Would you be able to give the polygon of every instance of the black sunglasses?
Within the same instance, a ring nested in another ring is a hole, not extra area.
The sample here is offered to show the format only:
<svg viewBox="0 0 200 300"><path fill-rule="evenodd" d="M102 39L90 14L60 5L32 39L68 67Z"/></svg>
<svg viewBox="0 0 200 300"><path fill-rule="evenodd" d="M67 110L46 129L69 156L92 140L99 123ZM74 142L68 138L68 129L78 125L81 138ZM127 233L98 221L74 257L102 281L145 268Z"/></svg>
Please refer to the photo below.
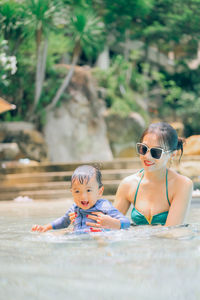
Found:
<svg viewBox="0 0 200 300"><path fill-rule="evenodd" d="M168 153L172 151L161 149L163 148L155 147L149 148L148 146L142 143L137 143L136 146L136 150L139 155L145 155L149 150L150 152L150 153L152 157L152 158L156 159L160 159L162 157L163 153Z"/></svg>

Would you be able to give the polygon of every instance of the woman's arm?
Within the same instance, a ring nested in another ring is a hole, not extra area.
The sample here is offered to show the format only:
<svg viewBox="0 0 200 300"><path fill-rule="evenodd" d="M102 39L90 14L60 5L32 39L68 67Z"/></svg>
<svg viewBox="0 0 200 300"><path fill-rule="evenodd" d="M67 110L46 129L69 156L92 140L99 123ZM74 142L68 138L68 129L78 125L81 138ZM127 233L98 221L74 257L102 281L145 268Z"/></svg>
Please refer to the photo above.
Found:
<svg viewBox="0 0 200 300"><path fill-rule="evenodd" d="M173 226L182 224L185 221L187 213L188 212L192 196L193 186L193 185L192 181L188 178L180 175L181 176L179 180L178 179L175 185L174 183L175 193L169 211L169 212L165 226Z"/></svg>
<svg viewBox="0 0 200 300"><path fill-rule="evenodd" d="M131 203L128 199L129 198L130 184L126 181L126 177L120 184L116 193L116 197L115 200L114 205L123 215L127 215L126 214L129 208Z"/></svg>

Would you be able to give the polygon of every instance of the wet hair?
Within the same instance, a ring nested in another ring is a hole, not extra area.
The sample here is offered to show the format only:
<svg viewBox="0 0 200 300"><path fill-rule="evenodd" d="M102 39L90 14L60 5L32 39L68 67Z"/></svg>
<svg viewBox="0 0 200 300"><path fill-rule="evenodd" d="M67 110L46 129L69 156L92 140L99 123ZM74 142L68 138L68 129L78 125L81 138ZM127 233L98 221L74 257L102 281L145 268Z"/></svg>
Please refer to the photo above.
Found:
<svg viewBox="0 0 200 300"><path fill-rule="evenodd" d="M166 149L164 150L168 150L172 152L176 150L180 150L181 152L179 160L179 162L181 158L183 153L183 149L184 139L178 137L176 130L169 124L164 122L157 122L159 123L154 123L150 124L148 128L144 131L141 137L140 142L142 142L145 136L150 133L153 133L157 135L159 143L165 145Z"/></svg>
<svg viewBox="0 0 200 300"><path fill-rule="evenodd" d="M98 167L89 165L82 165L75 169L75 170L72 175L71 180L71 186L73 185L74 181L78 180L80 183L81 184L87 184L94 175L96 178L97 184L98 182L98 187L100 188L103 186L102 181L102 175Z"/></svg>

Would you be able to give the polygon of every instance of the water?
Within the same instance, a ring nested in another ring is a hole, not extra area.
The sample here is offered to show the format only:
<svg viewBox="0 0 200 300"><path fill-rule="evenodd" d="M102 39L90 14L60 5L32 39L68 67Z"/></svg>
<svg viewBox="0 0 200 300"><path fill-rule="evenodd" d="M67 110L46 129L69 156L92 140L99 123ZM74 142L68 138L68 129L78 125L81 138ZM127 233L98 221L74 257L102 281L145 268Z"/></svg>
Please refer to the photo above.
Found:
<svg viewBox="0 0 200 300"><path fill-rule="evenodd" d="M188 221L189 225L170 228L145 226L133 227L127 231L115 231L104 233L96 233L76 235L65 230L42 233L34 233L29 230L34 223L44 224L63 214L71 203L60 201L58 202L46 202L18 203L4 202L0 203L0 300L35 300L98 299L112 299L116 300L127 299L170 299L200 299L200 287L199 283L200 277L200 205L194 204L191 208Z"/></svg>

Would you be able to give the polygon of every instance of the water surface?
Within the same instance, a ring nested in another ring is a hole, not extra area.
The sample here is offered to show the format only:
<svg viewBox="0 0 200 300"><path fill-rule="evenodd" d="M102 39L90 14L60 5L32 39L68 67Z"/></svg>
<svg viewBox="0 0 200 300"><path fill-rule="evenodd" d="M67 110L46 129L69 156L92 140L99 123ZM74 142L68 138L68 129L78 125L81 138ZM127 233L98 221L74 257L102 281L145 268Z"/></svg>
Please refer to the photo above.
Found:
<svg viewBox="0 0 200 300"><path fill-rule="evenodd" d="M26 203L0 202L0 300L33 300L100 299L147 299L151 300L160 299L200 299L200 205L192 204L188 220L189 225L170 228L146 226L132 227L128 230L76 235L65 230L42 233L34 233L30 231L32 224L45 224L59 216L63 215L72 202L66 201L50 202L34 202Z"/></svg>

